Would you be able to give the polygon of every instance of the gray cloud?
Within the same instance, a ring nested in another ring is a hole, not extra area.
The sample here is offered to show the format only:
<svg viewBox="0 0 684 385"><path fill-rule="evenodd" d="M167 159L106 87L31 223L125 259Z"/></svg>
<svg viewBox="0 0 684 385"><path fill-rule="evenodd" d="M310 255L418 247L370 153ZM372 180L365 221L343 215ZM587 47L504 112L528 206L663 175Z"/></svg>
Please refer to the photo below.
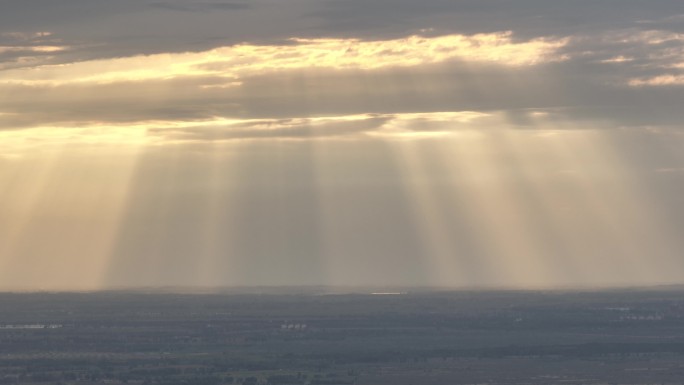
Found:
<svg viewBox="0 0 684 385"><path fill-rule="evenodd" d="M308 119L299 120L281 119L270 121L253 121L232 125L228 127L214 127L166 128L149 129L148 133L162 138L168 141L181 142L225 141L251 139L309 139L348 136L378 129L391 118L388 117L369 117L364 119L351 121L312 121Z"/></svg>
<svg viewBox="0 0 684 385"><path fill-rule="evenodd" d="M250 4L245 3L227 2L201 2L189 3L186 1L180 2L163 1L165 2L155 2L150 4L149 6L173 11L190 12L199 12L222 11L229 11L250 9L251 8Z"/></svg>
<svg viewBox="0 0 684 385"><path fill-rule="evenodd" d="M671 22L670 16L684 13L684 7L681 2L674 0L651 2L641 0L627 1L618 0L555 2L540 0L525 0L512 2L507 0L431 0L420 3L408 0L328 0L319 8L308 14L325 20L328 28L338 31L364 30L398 32L400 28L433 28L438 30L471 33L505 30L514 30L518 36L527 37L553 35L570 35L637 26L652 28L654 24L666 24L674 29L682 26ZM650 20L650 27L641 21Z"/></svg>
<svg viewBox="0 0 684 385"><path fill-rule="evenodd" d="M681 86L663 87L631 87L625 84L631 77L659 75L662 69L645 69L643 65L607 64L581 58L566 62L514 69L493 65L471 65L455 62L412 69L392 69L369 72L330 70L318 70L313 77L302 71L287 71L244 78L241 84L224 88L205 88L227 80L212 76L93 85L66 85L53 87L10 85L0 87L10 96L0 107L0 129L15 129L42 125L81 126L94 122L115 124L162 120L200 121L220 117L246 119L287 119L311 116L333 116L371 113L386 114L451 111L510 111L511 123L523 127L531 122L525 118L525 111L539 109L555 110L555 119L576 122L575 127L582 127L582 122L601 121L605 127L652 125L677 125L684 119L684 115L679 102L684 91Z"/></svg>
<svg viewBox="0 0 684 385"><path fill-rule="evenodd" d="M684 94L684 38L671 31L681 18L680 2L662 1L655 7L639 1L571 4L554 4L533 0L512 3L498 0L452 2L437 0L418 6L415 2L375 0L364 2L336 0L313 4L296 0L284 13L277 4L264 2L247 3L194 1L188 2L94 2L84 6L85 19L73 20L66 14L83 5L80 0L69 0L59 3L31 0L10 3L0 21L11 17L40 19L45 12L54 12L55 20L45 22L45 27L57 31L52 35L18 31L2 23L0 55L5 60L4 69L59 63L144 52L146 44L168 52L205 48L240 41L230 34L231 22L220 23L228 29L202 30L214 13L189 12L187 24L201 29L183 32L183 39L175 41L163 30L177 12L162 12L158 7L194 11L218 8L241 9L241 17L250 22L234 26L243 33L251 33L252 21L282 13L284 25L270 24L262 32L251 35L257 40L304 36L316 30L316 34L353 36L361 39L382 38L384 24L398 29L397 20L420 20L435 30L420 32L432 37L449 30L472 33L511 28L518 43L537 36L569 36L569 42L556 53L566 60L518 67L455 60L406 68L356 69L274 70L259 74L247 74L237 79L208 75L99 84L89 83L47 86L0 83L0 90L7 96L0 107L0 129L15 129L42 125L81 126L93 123L118 124L160 120L202 121L221 117L244 119L279 119L373 113L382 114L447 111L506 111L512 126L531 127L540 120L530 120L527 110L555 110L554 118L580 126L590 121L603 127L678 125L684 118L679 102ZM150 22L146 36L134 39L136 29L107 28L107 34L98 37L94 29L91 42L64 40L59 34L70 28L93 28L85 20L101 22L135 20L139 16ZM315 20L319 23L299 30L303 35L288 34L295 20ZM375 18L377 30L365 31L357 18ZM195 67L202 71L222 71L221 61ZM40 46L67 47L62 51L31 51ZM417 31L419 23L401 28L403 35ZM336 20L349 24L344 32L332 24ZM221 136L227 133L202 132L195 137ZM295 44L291 41L274 40L270 44ZM292 131L291 135L307 135L306 131ZM580 19L584 28L571 27Z"/></svg>
<svg viewBox="0 0 684 385"><path fill-rule="evenodd" d="M286 2L255 0L248 3L215 1L103 0L5 0L0 18L0 32L24 32L49 31L73 45L85 44L89 48L78 51L82 57L108 57L146 53L196 51L243 41L264 42L280 41L290 37L355 37L366 39L397 37L429 29L436 33L475 33L510 30L520 39L552 35L561 36L581 34L593 36L609 30L630 28L684 31L684 27L677 16L684 14L684 7L680 1L611 0L595 1L552 2L541 0L524 0L513 2L502 0L429 0L418 2L407 0L332 0L328 1L294 0ZM241 12L194 12L211 10L243 10ZM171 10L192 12L167 12Z"/></svg>

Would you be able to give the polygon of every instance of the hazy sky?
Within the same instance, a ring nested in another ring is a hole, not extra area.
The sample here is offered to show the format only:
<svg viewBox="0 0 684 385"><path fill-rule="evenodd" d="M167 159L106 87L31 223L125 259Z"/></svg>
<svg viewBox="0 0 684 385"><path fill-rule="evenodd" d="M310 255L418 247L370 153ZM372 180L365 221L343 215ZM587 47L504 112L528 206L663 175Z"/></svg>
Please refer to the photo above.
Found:
<svg viewBox="0 0 684 385"><path fill-rule="evenodd" d="M388 285L520 287L634 285L684 283L684 8L682 0L514 0L265 0L243 1L152 0L2 0L0 4L0 289L50 290L158 286L302 285Z"/></svg>

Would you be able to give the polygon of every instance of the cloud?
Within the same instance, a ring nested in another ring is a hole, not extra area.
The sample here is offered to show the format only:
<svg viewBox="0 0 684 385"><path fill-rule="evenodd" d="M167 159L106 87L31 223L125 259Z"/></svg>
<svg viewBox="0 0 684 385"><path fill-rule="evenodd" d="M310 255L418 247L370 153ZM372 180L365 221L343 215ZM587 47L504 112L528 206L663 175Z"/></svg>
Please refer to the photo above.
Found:
<svg viewBox="0 0 684 385"><path fill-rule="evenodd" d="M264 2L178 1L127 1L85 4L80 0L67 0L59 7L37 0L11 3L0 20L25 17L34 9L33 23L50 9L62 23L46 21L40 29L29 22L20 29L2 30L0 37L0 130L43 127L144 126L173 121L186 125L215 120L305 119L310 116L401 115L447 111L477 111L485 114L505 112L507 126L523 128L558 125L566 128L677 125L684 117L680 105L684 73L684 35L676 28L681 3L666 1L653 8L637 1L576 5L527 0L514 3L499 0L463 1L430 0L420 4L403 0L294 1L287 7ZM76 20L62 13L83 6L85 18ZM529 111L552 111L547 118L529 116ZM291 131L291 137L319 134L300 129ZM202 139L226 134L209 131L194 135ZM426 120L424 134L431 127L438 131L441 123ZM203 12L214 9L241 9L246 12ZM170 28L183 18L183 28ZM64 27L82 30L76 35ZM272 23L255 23L268 18ZM581 18L583 28L575 28Z"/></svg>
<svg viewBox="0 0 684 385"><path fill-rule="evenodd" d="M202 142L267 139L282 139L305 140L336 137L375 136L388 138L395 137L418 137L422 134L431 136L456 132L460 129L484 127L484 121L496 117L492 114L481 113L470 111L460 112L411 113L401 114L376 114L288 119L269 119L222 121L211 121L188 125L183 127L151 128L147 131L149 135L162 139L166 142Z"/></svg>
<svg viewBox="0 0 684 385"><path fill-rule="evenodd" d="M150 6L167 10L185 12L200 12L223 11L228 11L243 10L252 8L249 4L245 3L227 2L202 2L188 3L187 1L183 2L174 2L166 1L164 2L155 2L150 4Z"/></svg>
<svg viewBox="0 0 684 385"><path fill-rule="evenodd" d="M29 32L39 30L50 31L71 45L83 45L83 49L70 57L93 58L107 58L166 52L200 51L241 42L259 43L280 41L294 36L309 39L324 37L333 38L355 38L363 40L386 40L429 31L438 35L491 33L504 30L514 31L515 38L525 40L551 36L569 36L581 33L594 37L610 30L633 28L651 30L655 29L684 32L684 27L676 16L684 14L681 2L674 0L657 1L657 6L645 1L606 0L599 2L584 1L560 3L541 0L523 0L512 2L505 0L426 0L419 3L409 0L291 0L286 3L261 0L242 1L162 0L60 0L5 0L0 18L0 32ZM241 12L212 12L222 10L241 10Z"/></svg>
<svg viewBox="0 0 684 385"><path fill-rule="evenodd" d="M156 79L95 83L84 82L50 86L7 84L1 87L8 96L0 108L0 127L6 129L27 128L41 126L77 127L96 124L105 125L134 124L161 121L195 122L219 119L297 119L310 116L344 116L364 114L382 114L433 113L443 111L477 111L484 113L507 111L508 125L522 128L554 125L569 128L597 127L599 121L602 128L650 125L677 125L684 119L676 87L628 87L623 82L630 77L619 78L607 65L572 60L564 62L525 66L504 66L494 63L474 65L459 61L400 68L384 68L369 70L347 69L294 69L250 75L235 79L212 75L197 75ZM548 111L548 118L530 118L528 111Z"/></svg>
<svg viewBox="0 0 684 385"><path fill-rule="evenodd" d="M200 121L150 121L124 124L86 123L76 126L47 126L22 130L0 131L0 148L6 153L24 153L67 144L71 146L82 145L153 145L214 143L244 141L269 141L276 140L305 141L323 139L353 139L368 138L399 139L444 136L456 133L465 129L486 129L503 126L502 113L460 112L449 112L384 114L368 114L272 119L232 119L218 118Z"/></svg>
<svg viewBox="0 0 684 385"><path fill-rule="evenodd" d="M256 120L240 121L222 123L213 123L209 126L204 125L200 126L192 125L188 127L170 128L152 128L148 130L148 134L161 138L168 142L190 142L223 141L261 139L308 139L349 136L374 130L381 128L391 118L379 116L348 116L344 117L287 119Z"/></svg>
<svg viewBox="0 0 684 385"><path fill-rule="evenodd" d="M627 29L623 30L608 31L599 36L579 35L572 37L570 42L563 48L562 53L572 60L589 64L597 64L610 69L611 74L606 73L603 81L632 86L652 86L675 85L681 84L680 77L684 69L684 34L658 30Z"/></svg>
<svg viewBox="0 0 684 385"><path fill-rule="evenodd" d="M33 69L19 69L0 72L0 84L15 84L29 86L57 86L73 84L98 84L205 76L219 76L227 79L300 69L348 69L371 70L389 67L413 67L457 59L470 62L492 62L507 66L535 65L541 62L559 60L553 53L565 44L563 39L551 40L542 39L513 43L510 32L471 35L452 35L433 37L411 36L401 39L373 41L364 41L356 39L290 39L291 45L264 45L242 44L195 53L162 54L80 62L65 65L43 66Z"/></svg>
<svg viewBox="0 0 684 385"><path fill-rule="evenodd" d="M326 0L307 15L324 21L325 29L341 33L352 31L371 34L395 34L407 29L432 28L441 32L466 33L489 32L503 29L515 31L517 37L528 38L553 35L567 36L582 33L595 35L604 31L634 27L654 30L654 25L672 30L684 31L683 25L672 23L672 16L684 14L684 7L676 0L657 1L657 5L642 0L628 1L618 0L558 2L551 2L544 0L521 0L513 2L506 0L428 0L421 2L409 0ZM646 19L652 23L645 24Z"/></svg>
<svg viewBox="0 0 684 385"><path fill-rule="evenodd" d="M11 129L40 126L75 126L177 120L188 121L221 118L297 118L310 115L309 107L317 115L350 115L364 113L434 112L448 109L450 88L458 83L446 82L449 73L471 67L484 72L492 85L505 68L522 69L561 59L553 53L564 44L563 40L539 40L513 42L509 32L468 36L454 35L429 37L409 36L402 39L371 41L355 39L293 39L286 45L266 45L242 44L201 52L174 53L95 60L0 71L0 91L13 96L3 101L0 128ZM409 106L410 99L402 100L400 106L390 99L403 95L412 84L404 82L402 70L421 83L433 85L438 89L428 91L420 105ZM395 107L373 106L377 101L394 103ZM361 92L374 101L358 99ZM364 81L368 75L376 80ZM442 100L429 107L437 98Z"/></svg>
<svg viewBox="0 0 684 385"><path fill-rule="evenodd" d="M660 75L651 77L630 79L628 83L631 86L684 86L684 74L668 74L666 75Z"/></svg>
<svg viewBox="0 0 684 385"><path fill-rule="evenodd" d="M15 68L27 67L34 68L38 66L50 64L55 56L70 49L70 48L58 39L54 38L51 33L47 32L24 33L20 32L5 32L0 34L0 71Z"/></svg>

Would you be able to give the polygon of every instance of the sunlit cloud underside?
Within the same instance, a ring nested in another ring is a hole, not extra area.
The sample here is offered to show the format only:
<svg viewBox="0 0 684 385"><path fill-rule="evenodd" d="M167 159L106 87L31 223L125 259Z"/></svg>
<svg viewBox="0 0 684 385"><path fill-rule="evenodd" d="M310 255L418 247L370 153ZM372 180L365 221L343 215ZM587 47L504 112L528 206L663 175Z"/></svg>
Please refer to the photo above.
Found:
<svg viewBox="0 0 684 385"><path fill-rule="evenodd" d="M232 85L242 77L270 72L297 69L357 69L366 70L387 67L409 67L457 59L479 62L495 62L511 66L530 65L547 60L560 60L553 53L567 42L563 39L551 40L538 39L526 42L512 42L511 32L471 35L454 35L431 37L411 36L403 39L376 41L363 41L356 39L291 39L284 45L259 45L243 44L194 53L162 54L115 59L99 60L4 71L0 76L0 83L36 86L55 86L84 83L98 84L116 82L126 82L198 76L219 76L226 79L226 83L210 85L215 87ZM62 49L59 47L29 47L25 49L46 51Z"/></svg>

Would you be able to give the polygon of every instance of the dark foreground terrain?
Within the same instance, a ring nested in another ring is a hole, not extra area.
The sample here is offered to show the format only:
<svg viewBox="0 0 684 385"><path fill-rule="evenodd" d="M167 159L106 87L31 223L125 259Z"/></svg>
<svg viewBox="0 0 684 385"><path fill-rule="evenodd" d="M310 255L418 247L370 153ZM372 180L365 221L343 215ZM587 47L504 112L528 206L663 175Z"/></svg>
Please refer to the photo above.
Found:
<svg viewBox="0 0 684 385"><path fill-rule="evenodd" d="M117 292L68 294L0 294L0 384L310 384L315 385L360 384L424 385L435 384L684 384L684 290L673 289L584 292L532 292L528 291L448 292L409 291L398 295L350 294L311 290L285 294L273 289L258 293L188 294Z"/></svg>

